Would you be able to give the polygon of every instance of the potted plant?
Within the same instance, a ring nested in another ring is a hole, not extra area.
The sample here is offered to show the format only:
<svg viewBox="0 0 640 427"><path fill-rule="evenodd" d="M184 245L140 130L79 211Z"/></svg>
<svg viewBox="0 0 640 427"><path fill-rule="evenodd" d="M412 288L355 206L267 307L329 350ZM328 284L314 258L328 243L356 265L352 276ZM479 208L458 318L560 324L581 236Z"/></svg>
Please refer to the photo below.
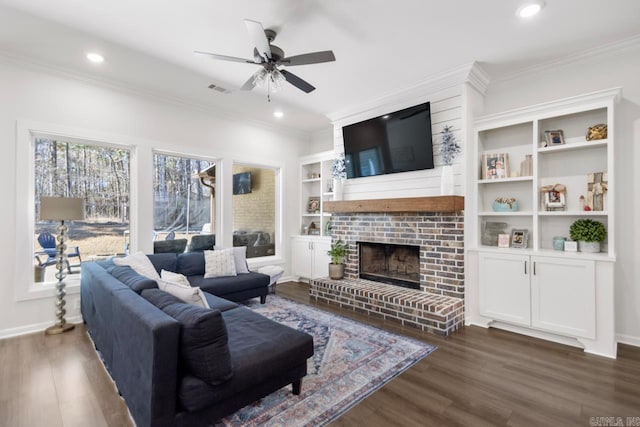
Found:
<svg viewBox="0 0 640 427"><path fill-rule="evenodd" d="M607 233L604 225L600 222L589 219L578 219L570 227L570 238L575 241L578 241L579 249L582 252L590 252L595 253L600 252L600 243L605 240Z"/></svg>
<svg viewBox="0 0 640 427"><path fill-rule="evenodd" d="M440 147L440 151L443 167L442 165L441 178L441 195L453 195L455 191L455 186L452 163L455 158L461 149L453 133L453 127L449 125L445 125L440 133L442 136L442 143Z"/></svg>
<svg viewBox="0 0 640 427"><path fill-rule="evenodd" d="M332 261L329 265L329 277L333 280L338 280L344 278L344 264L342 263L348 252L348 247L346 243L340 239L339 239L331 244L331 249L326 253L331 257Z"/></svg>
<svg viewBox="0 0 640 427"><path fill-rule="evenodd" d="M347 178L345 158L343 153L337 155L332 164L333 186L333 200L336 201L342 200L342 189L343 181Z"/></svg>

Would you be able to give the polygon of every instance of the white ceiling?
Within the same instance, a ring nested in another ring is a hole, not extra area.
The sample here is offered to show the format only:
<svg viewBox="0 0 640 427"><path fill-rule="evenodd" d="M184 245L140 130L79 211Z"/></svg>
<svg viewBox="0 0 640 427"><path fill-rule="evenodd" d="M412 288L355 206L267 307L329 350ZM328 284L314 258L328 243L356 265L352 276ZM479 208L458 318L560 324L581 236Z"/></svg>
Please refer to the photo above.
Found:
<svg viewBox="0 0 640 427"><path fill-rule="evenodd" d="M137 90L202 106L228 115L312 132L328 127L327 114L353 107L426 81L431 77L477 60L493 78L613 42L640 35L640 0L547 0L544 10L533 19L523 21L514 15L521 2L516 0L243 0L224 1L200 0L0 0L0 53L127 86ZM288 56L328 49L335 51L336 62L294 67L288 69L316 86L317 90L307 95L289 84L268 105L264 88L224 95L207 89L208 84L213 83L229 88L240 87L256 69L254 65L216 61L192 54L195 49L237 57L252 58L253 45L243 23L244 18L256 20L278 32L275 42ZM105 56L106 62L99 66L87 62L83 54L95 50ZM270 115L276 107L285 111L285 118L279 120Z"/></svg>

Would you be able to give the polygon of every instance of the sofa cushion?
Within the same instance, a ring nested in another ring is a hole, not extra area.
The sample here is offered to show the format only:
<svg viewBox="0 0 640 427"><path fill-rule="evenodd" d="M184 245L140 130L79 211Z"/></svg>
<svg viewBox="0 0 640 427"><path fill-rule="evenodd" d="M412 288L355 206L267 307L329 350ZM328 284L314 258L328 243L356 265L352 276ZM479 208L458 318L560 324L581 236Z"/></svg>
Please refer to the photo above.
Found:
<svg viewBox="0 0 640 427"><path fill-rule="evenodd" d="M205 270L205 266L204 255L201 251L196 253L186 253L178 255L177 260L177 268L175 271L186 276L200 276L204 275Z"/></svg>
<svg viewBox="0 0 640 427"><path fill-rule="evenodd" d="M196 235L192 236L188 248L188 252L201 252L205 250L213 250L215 243L215 235L211 234L207 234L205 235Z"/></svg>
<svg viewBox="0 0 640 427"><path fill-rule="evenodd" d="M158 287L156 281L145 276L139 274L129 266L115 266L110 271L111 275L126 285L134 291L139 294L145 289L152 289Z"/></svg>
<svg viewBox="0 0 640 427"><path fill-rule="evenodd" d="M147 255L149 259L152 263L159 274L163 270L174 272L178 271L177 270L177 261L178 255L174 253L162 253L158 254L153 254Z"/></svg>
<svg viewBox="0 0 640 427"><path fill-rule="evenodd" d="M190 282L188 280L184 275L163 269L161 272L161 279L165 280L169 282L180 284L186 286L190 286Z"/></svg>
<svg viewBox="0 0 640 427"><path fill-rule="evenodd" d="M233 375L226 325L220 311L196 307L192 305L184 303L175 297L160 290L144 290L142 296L166 313L181 323L180 356L181 362L187 372L206 383L210 385L218 385L230 379Z"/></svg>
<svg viewBox="0 0 640 427"><path fill-rule="evenodd" d="M157 279L158 288L176 297L181 300L181 302L187 303L202 308L209 308L208 303L203 293L199 287L193 287L161 279Z"/></svg>
<svg viewBox="0 0 640 427"><path fill-rule="evenodd" d="M232 248L213 251L204 251L205 263L205 270L204 277L209 278L229 276L236 276L237 274L235 265L235 261Z"/></svg>
<svg viewBox="0 0 640 427"><path fill-rule="evenodd" d="M159 279L160 275L148 257L142 252L139 252L132 254L125 257L112 259L115 265L122 266L129 266L139 274L147 277L153 279Z"/></svg>
<svg viewBox="0 0 640 427"><path fill-rule="evenodd" d="M200 409L269 380L274 377L282 374L294 367L306 364L306 359L313 355L313 340L312 336L268 319L243 307L221 313L227 324L232 367L235 375L229 381L214 387L199 379L187 375L180 380L178 395L180 403L187 410Z"/></svg>
<svg viewBox="0 0 640 427"><path fill-rule="evenodd" d="M269 284L270 280L269 276L254 272L231 277L205 278L202 276L188 276L188 279L192 286L199 286L203 291L211 293L215 295L223 296L227 294L239 292L250 289L261 288L267 288Z"/></svg>
<svg viewBox="0 0 640 427"><path fill-rule="evenodd" d="M234 259L236 271L237 274L244 274L249 273L249 271L246 259L247 247L245 246L238 247L232 247ZM216 246L215 249L216 250L228 249L227 248Z"/></svg>
<svg viewBox="0 0 640 427"><path fill-rule="evenodd" d="M203 291L203 295L204 295L210 308L220 310L221 312L232 309L238 307L238 304L225 299Z"/></svg>

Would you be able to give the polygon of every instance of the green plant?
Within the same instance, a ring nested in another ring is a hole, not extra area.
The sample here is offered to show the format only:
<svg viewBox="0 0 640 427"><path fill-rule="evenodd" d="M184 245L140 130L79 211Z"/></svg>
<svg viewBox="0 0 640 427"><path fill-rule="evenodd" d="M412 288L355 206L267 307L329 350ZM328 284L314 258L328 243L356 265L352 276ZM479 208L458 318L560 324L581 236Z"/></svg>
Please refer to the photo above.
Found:
<svg viewBox="0 0 640 427"><path fill-rule="evenodd" d="M570 227L570 238L575 241L596 242L601 242L605 240L607 233L604 225L600 222L589 219L578 219Z"/></svg>
<svg viewBox="0 0 640 427"><path fill-rule="evenodd" d="M346 243L340 239L331 244L331 249L327 253L332 259L332 264L341 264L343 260L346 256L348 252L348 247Z"/></svg>

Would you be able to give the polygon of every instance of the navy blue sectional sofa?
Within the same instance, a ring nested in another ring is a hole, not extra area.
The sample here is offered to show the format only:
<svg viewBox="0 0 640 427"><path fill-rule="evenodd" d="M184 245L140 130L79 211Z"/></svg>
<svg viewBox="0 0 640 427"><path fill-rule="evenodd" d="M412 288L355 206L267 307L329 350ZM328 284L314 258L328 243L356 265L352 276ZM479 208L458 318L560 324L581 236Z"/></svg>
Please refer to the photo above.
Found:
<svg viewBox="0 0 640 427"><path fill-rule="evenodd" d="M192 284L201 286L211 309L205 309L186 304L171 295L157 289L156 282L135 273L130 267L116 266L110 261L83 263L81 281L81 311L89 332L137 425L158 427L173 426L187 427L212 426L221 418L291 383L294 395L300 393L301 381L307 372L307 359L313 355L313 338L307 334L270 320L233 302L266 295L269 277L258 273L203 280L204 258L202 253L182 254L157 254L148 256L159 273L163 269L185 274Z"/></svg>

